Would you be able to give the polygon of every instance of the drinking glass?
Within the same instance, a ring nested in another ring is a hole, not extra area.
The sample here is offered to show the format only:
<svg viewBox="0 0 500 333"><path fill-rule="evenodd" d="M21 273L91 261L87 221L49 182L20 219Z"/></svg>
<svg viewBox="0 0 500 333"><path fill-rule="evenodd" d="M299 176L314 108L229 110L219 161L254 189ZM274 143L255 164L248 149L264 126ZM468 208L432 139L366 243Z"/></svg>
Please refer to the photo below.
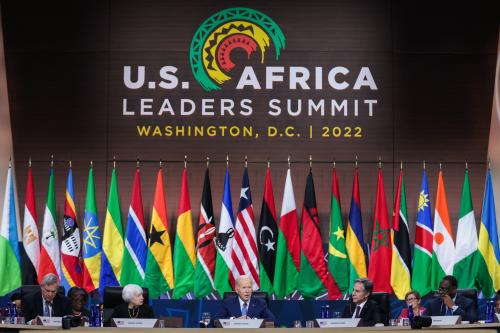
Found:
<svg viewBox="0 0 500 333"><path fill-rule="evenodd" d="M301 321L299 320L295 320L293 323L293 327L296 328L301 328L302 326Z"/></svg>

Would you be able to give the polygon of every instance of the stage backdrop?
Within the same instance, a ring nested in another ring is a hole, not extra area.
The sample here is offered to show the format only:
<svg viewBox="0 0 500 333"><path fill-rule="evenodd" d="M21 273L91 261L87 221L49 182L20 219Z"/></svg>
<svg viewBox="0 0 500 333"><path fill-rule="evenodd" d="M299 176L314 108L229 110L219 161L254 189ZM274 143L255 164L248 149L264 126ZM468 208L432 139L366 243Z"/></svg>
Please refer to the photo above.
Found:
<svg viewBox="0 0 500 333"><path fill-rule="evenodd" d="M58 217L62 216L68 161L73 160L77 213L82 221L89 160L94 161L99 217L103 223L112 159L116 155L122 212L126 217L137 158L141 160L142 190L147 222L151 214L155 175L160 158L166 161L165 167L168 214L171 227L175 223L184 155L188 158L189 183L195 224L198 218L205 158L209 155L215 214L219 217L226 155L230 158L233 200L237 206L244 156L248 156L251 188L257 220L260 214L266 164L270 159L277 207L280 212L287 157L291 155L296 203L300 208L311 154L324 241L327 237L332 161L337 160L344 217L348 215L355 155L359 157L361 200L365 240L370 241L376 187L377 161L381 156L390 212L401 159L405 169L410 227L413 234L423 159L427 161L432 207L434 203L439 161L442 162L453 227L456 231L465 161L469 162L475 213L479 222L486 163L498 36L497 10L487 3L462 8L454 4L414 3L395 1L239 1L216 1L185 0L180 2L95 0L54 3L35 1L2 1L2 8L8 88L20 202L24 201L28 157L32 158L40 226L47 187L50 154L55 156Z"/></svg>

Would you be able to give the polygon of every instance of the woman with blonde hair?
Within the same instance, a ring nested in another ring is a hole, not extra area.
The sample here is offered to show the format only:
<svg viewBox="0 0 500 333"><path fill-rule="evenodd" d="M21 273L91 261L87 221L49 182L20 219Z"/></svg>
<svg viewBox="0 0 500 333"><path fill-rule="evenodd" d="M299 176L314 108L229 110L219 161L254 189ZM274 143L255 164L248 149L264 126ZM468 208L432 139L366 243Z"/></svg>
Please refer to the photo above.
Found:
<svg viewBox="0 0 500 333"><path fill-rule="evenodd" d="M421 297L418 291L410 290L412 291L407 292L405 296L406 307L403 308L398 318L398 319L407 318L408 318L408 313L410 305L411 306L415 317L416 316L422 316L426 309L425 307L420 306L421 302Z"/></svg>

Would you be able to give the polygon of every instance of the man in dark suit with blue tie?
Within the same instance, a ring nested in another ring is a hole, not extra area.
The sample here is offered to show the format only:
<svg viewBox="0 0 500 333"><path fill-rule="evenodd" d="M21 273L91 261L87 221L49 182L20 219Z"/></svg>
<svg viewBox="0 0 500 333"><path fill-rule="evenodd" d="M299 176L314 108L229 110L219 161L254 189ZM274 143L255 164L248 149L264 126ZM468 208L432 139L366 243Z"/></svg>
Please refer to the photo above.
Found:
<svg viewBox="0 0 500 333"><path fill-rule="evenodd" d="M215 319L253 319L251 318L263 319L267 321L276 321L273 313L269 310L265 301L261 299L252 296L252 281L250 277L245 275L242 275L237 278L235 282L235 291L238 296L229 298L223 301L223 305Z"/></svg>
<svg viewBox="0 0 500 333"><path fill-rule="evenodd" d="M431 301L424 314L428 316L443 316L460 315L463 321L468 321L472 323L477 320L477 311L474 305L473 301L463 296L457 295L457 279L451 275L446 275L440 283L438 291L439 297Z"/></svg>

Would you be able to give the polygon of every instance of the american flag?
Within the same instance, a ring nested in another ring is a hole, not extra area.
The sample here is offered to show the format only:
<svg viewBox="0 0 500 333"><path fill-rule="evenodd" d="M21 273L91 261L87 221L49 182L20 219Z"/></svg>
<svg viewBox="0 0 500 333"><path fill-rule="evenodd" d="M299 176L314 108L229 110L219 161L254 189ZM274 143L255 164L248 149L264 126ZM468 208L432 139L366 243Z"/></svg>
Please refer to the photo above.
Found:
<svg viewBox="0 0 500 333"><path fill-rule="evenodd" d="M234 289L234 280L241 275L247 275L253 279L253 290L259 289L259 272L258 253L256 241L256 235L254 223L254 216L249 181L247 168L245 166L244 171L238 211L235 223L235 229L232 254L234 265L231 269L231 283Z"/></svg>

